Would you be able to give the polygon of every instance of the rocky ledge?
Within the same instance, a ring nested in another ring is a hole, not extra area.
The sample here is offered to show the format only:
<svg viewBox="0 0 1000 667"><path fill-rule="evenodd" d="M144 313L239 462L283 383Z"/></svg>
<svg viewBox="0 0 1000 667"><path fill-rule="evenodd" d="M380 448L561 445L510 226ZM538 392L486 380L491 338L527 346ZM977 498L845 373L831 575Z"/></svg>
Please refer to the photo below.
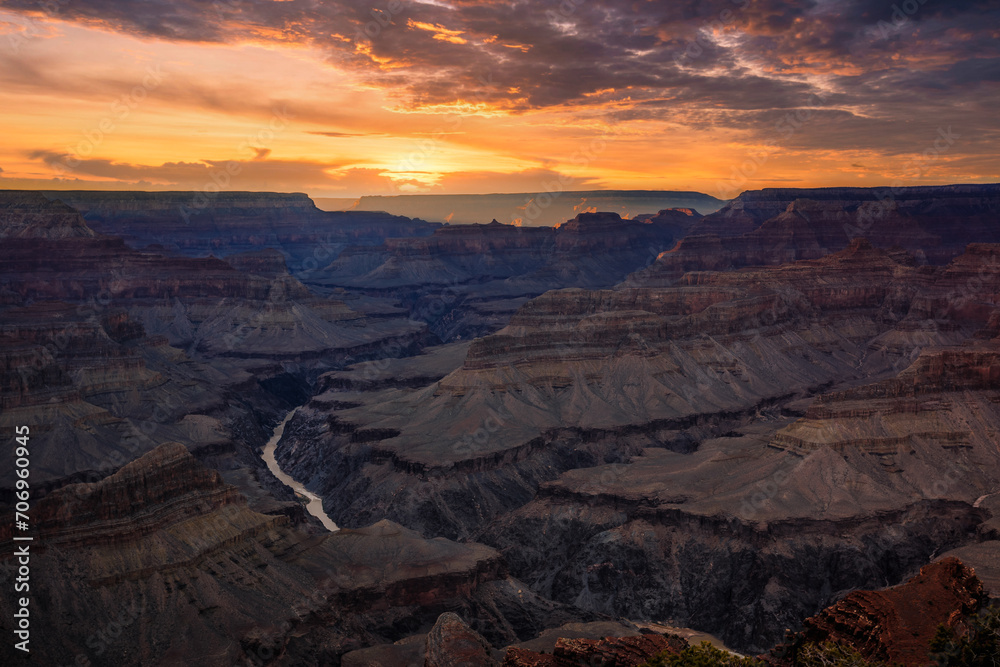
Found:
<svg viewBox="0 0 1000 667"><path fill-rule="evenodd" d="M953 629L979 610L986 598L982 584L973 570L955 558L945 558L922 568L918 574L901 585L878 591L856 591L816 615L805 620L802 631L795 635L792 643L780 647L772 653L772 665L791 665L802 645L830 642L850 646L868 659L885 663L917 666L928 664L931 642L939 626Z"/></svg>
<svg viewBox="0 0 1000 667"><path fill-rule="evenodd" d="M476 620L493 642L502 643L533 635L538 629L582 618L565 607L539 599L507 575L496 551L482 545L427 539L387 521L364 529L327 534L305 533L290 527L286 517L253 513L236 489L223 483L219 473L201 466L180 443L167 443L97 483L66 486L45 496L34 508L35 531L31 551L32 569L45 575L32 580L32 599L42 605L31 629L45 640L31 646L35 659L50 664L68 664L85 659L122 665L200 664L210 666L262 661L272 664L336 664L346 651L393 641L431 624L446 610L455 609ZM6 526L0 534L5 559L0 566L4 581L13 577L11 529ZM0 604L0 629L9 633L14 601L7 595ZM66 619L87 619L86 623L68 623Z"/></svg>

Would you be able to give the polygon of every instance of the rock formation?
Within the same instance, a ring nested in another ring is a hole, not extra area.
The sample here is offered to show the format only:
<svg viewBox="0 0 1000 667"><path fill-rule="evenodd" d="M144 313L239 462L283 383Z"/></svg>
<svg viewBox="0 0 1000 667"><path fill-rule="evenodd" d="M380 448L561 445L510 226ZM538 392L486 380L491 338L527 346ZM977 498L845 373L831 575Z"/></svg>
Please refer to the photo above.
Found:
<svg viewBox="0 0 1000 667"><path fill-rule="evenodd" d="M898 247L910 252L922 263L943 264L962 253L968 244L977 242L1000 243L1000 235L994 223L1000 207L1000 185L969 185L943 187L875 188L768 189L745 192L718 211L699 221L677 247L661 254L649 268L629 278L633 284L646 286L671 284L690 270L724 270L756 265L776 265L800 259L814 259L845 248L854 238L867 238L876 246L887 250Z"/></svg>
<svg viewBox="0 0 1000 667"><path fill-rule="evenodd" d="M675 640L642 632L579 632L566 624L630 619L697 628L742 651L764 650L811 616L805 631L851 643L874 656L916 656L928 628L907 615L928 600L949 619L981 597L967 571L948 558L957 555L980 572L985 592L1000 591L1000 472L995 423L1000 420L1000 245L995 244L998 186L956 186L885 193L856 189L750 191L712 215L670 209L626 219L586 212L554 229L475 224L435 226L385 215L320 213L305 196L221 195L184 221L185 193L0 193L0 427L32 426L32 518L37 529L39 636L57 637L43 659L60 665L82 658L119 664L450 664L464 661L563 664L584 658L635 664ZM301 403L276 450L280 465L319 495L342 531L325 534L263 464L257 451L280 416ZM851 591L892 587L941 557L914 581L921 593ZM0 498L8 511L14 498L9 467ZM2 599L0 629L10 631L10 600Z"/></svg>
<svg viewBox="0 0 1000 667"><path fill-rule="evenodd" d="M189 256L223 255L272 248L281 249L293 273L304 276L334 258L346 245L377 244L390 237L409 237L429 234L438 225L378 212L327 213L318 209L305 194L242 192L123 192L53 191L44 193L47 198L60 201L79 211L90 226L98 232L122 238L135 249L155 245L163 252L173 252Z"/></svg>
<svg viewBox="0 0 1000 667"><path fill-rule="evenodd" d="M443 341L489 333L502 326L518 306L549 289L564 287L608 287L652 261L659 251L672 247L701 216L687 209L683 211L661 211L658 215L625 221L617 213L583 213L555 227L519 227L497 223L439 227L429 238L388 239L382 246L347 247L335 261L311 279L315 284L365 293L391 294L410 304L411 316L427 322Z"/></svg>
<svg viewBox="0 0 1000 667"><path fill-rule="evenodd" d="M69 664L81 659L110 664L332 664L352 648L395 640L453 607L489 626L494 641L515 640L538 625L572 619L573 614L511 592L524 587L508 578L496 552L486 546L427 539L386 521L365 529L310 536L289 526L288 518L251 512L244 498L215 471L200 465L180 443L166 443L97 483L68 485L41 498L33 509L32 597L34 601L32 657L46 664ZM463 638L449 623L438 621L435 647L455 656ZM10 585L14 573L10 525L0 529L2 579ZM0 630L11 632L12 597L3 596ZM8 641L2 649L6 660L13 649Z"/></svg>
<svg viewBox="0 0 1000 667"><path fill-rule="evenodd" d="M446 613L441 615L427 637L424 667L498 667L498 662L491 657L492 648L483 637L468 627L460 617L453 613Z"/></svg>
<svg viewBox="0 0 1000 667"><path fill-rule="evenodd" d="M542 654L514 647L506 651L504 663L505 667L572 667L583 664L598 664L610 667L637 667L644 664L652 658L663 653L680 653L687 645L686 641L678 637L665 636L651 633L632 637L623 637L599 639L568 639L560 638L551 654Z"/></svg>
<svg viewBox="0 0 1000 667"><path fill-rule="evenodd" d="M784 664L793 658L798 647L808 643L821 644L828 642L849 645L868 659L887 663L918 666L928 664L930 642L939 626L953 628L978 610L986 597L981 583L971 569L955 558L947 558L921 568L919 574L902 584L881 591L856 591L816 615L805 620L802 631L796 635L794 645L780 646L773 654L778 657L771 664Z"/></svg>
<svg viewBox="0 0 1000 667"><path fill-rule="evenodd" d="M688 274L671 287L636 287L628 282L610 291L562 290L547 293L522 307L504 330L473 342L461 366L421 387L331 383L299 412L278 458L324 493L332 517L346 525L385 516L428 534L477 538L501 549L515 574L543 596L615 616L666 619L712 632L739 649L766 649L782 632L850 588L894 583L924 565L934 552L973 543L989 513L972 502L998 485L996 453L991 445L993 344L982 337L993 321L992 291L998 278L995 246L975 246L945 267L922 267L859 239L838 254L774 267ZM973 398L928 400L904 388L971 392ZM903 388L888 391L889 414L873 399L882 386ZM841 409L840 396L857 401Z"/></svg>

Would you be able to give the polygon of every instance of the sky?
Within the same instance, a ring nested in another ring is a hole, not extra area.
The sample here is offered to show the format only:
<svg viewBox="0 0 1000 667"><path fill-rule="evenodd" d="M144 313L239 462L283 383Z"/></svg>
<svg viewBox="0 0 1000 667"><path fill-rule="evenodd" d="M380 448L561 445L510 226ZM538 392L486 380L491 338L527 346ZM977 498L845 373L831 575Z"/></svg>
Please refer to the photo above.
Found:
<svg viewBox="0 0 1000 667"><path fill-rule="evenodd" d="M0 188L296 191L319 197L356 197L367 194L531 192L597 189L695 190L725 199L761 187L862 186L1000 182L1000 0L705 0L645 1L339 0L0 0Z"/></svg>

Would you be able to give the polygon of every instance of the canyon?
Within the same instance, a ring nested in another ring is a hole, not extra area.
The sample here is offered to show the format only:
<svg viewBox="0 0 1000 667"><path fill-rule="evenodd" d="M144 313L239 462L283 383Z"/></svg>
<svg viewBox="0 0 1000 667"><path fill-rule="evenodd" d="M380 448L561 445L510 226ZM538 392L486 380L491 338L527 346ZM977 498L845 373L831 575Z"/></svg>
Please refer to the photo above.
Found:
<svg viewBox="0 0 1000 667"><path fill-rule="evenodd" d="M688 627L745 654L768 654L793 628L810 641L834 639L875 657L922 665L930 626L888 626L882 635L861 636L885 608L906 608L930 586L945 621L963 619L1000 594L1000 532L993 516L1000 505L1000 226L1000 185L969 185L884 191L855 188L751 190L707 214L686 206L622 217L616 212L583 212L552 227L438 223L367 211L323 212L303 195L225 192L201 202L194 193L0 192L0 427L31 426L33 568L47 573L32 587L46 659L66 665L81 657L121 664L568 664L602 655L628 665L686 647ZM278 424L273 461L319 499L338 530L330 531L269 468L262 451ZM0 474L0 507L13 508L13 469ZM4 598L0 628L8 633L13 603ZM11 562L5 547L0 570L8 582ZM3 525L0 544L12 545L11 526Z"/></svg>

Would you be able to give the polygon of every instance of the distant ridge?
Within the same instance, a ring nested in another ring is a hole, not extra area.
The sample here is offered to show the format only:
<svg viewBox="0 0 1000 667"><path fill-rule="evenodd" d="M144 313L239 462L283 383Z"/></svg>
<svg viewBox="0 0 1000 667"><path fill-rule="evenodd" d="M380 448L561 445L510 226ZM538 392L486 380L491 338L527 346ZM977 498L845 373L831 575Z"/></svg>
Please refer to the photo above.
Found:
<svg viewBox="0 0 1000 667"><path fill-rule="evenodd" d="M526 226L555 226L583 212L616 212L624 218L671 208L689 208L705 215L720 209L726 202L706 194L688 191L626 190L583 190L549 192L473 194L468 195L426 194L382 196L366 196L356 199L314 198L317 207L324 210L384 211L393 214L419 218L432 222L446 222L454 224L484 223L494 219L506 224L516 224Z"/></svg>

